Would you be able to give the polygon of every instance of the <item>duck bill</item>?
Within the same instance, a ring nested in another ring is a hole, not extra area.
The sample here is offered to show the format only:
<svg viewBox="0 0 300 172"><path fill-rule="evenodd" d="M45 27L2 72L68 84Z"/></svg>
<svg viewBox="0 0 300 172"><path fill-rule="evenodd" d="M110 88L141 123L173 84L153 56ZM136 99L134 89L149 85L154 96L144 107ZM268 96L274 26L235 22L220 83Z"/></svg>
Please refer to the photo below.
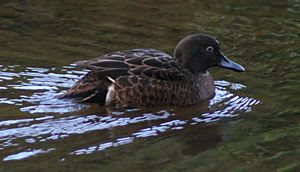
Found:
<svg viewBox="0 0 300 172"><path fill-rule="evenodd" d="M234 62L227 58L224 54L220 53L220 60L217 64L217 66L223 68L230 69L236 72L244 72L245 70L245 68L239 64Z"/></svg>

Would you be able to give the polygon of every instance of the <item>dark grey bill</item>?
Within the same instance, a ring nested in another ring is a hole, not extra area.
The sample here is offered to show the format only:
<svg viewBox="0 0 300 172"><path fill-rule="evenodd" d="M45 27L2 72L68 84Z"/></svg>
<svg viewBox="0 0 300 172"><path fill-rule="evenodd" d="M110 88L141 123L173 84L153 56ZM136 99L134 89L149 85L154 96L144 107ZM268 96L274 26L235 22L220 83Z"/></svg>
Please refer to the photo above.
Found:
<svg viewBox="0 0 300 172"><path fill-rule="evenodd" d="M217 66L223 68L230 69L236 72L244 72L245 70L245 68L237 63L234 62L229 59L223 54L221 52L220 56L221 55L220 61L218 62Z"/></svg>

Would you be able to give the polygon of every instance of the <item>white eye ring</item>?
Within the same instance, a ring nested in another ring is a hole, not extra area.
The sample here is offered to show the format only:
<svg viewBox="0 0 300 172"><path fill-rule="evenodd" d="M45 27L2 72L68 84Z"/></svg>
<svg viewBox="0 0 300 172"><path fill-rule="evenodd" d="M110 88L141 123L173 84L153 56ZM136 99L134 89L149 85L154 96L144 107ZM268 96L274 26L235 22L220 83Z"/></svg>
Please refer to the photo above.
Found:
<svg viewBox="0 0 300 172"><path fill-rule="evenodd" d="M206 49L206 51L211 52L215 51L213 50L215 49L211 46L208 46Z"/></svg>

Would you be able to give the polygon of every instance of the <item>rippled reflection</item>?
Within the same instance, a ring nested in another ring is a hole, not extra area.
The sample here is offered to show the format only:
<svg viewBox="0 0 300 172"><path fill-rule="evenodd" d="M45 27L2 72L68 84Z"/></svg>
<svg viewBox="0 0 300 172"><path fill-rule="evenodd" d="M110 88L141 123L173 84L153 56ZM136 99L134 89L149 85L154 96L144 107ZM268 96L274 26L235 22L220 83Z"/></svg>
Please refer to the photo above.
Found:
<svg viewBox="0 0 300 172"><path fill-rule="evenodd" d="M22 159L37 155L55 151L54 147L44 148L39 147L39 143L54 141L64 139L73 135L81 135L88 134L95 131L102 131L106 132L116 130L122 127L128 128L129 132L123 134L115 135L109 140L101 141L97 144L86 147L79 148L68 153L74 155L88 154L131 143L140 138L154 137L166 132L176 130L182 130L185 126L216 121L225 118L237 116L241 112L245 113L251 111L251 107L261 102L253 98L243 97L236 95L231 92L245 88L245 86L237 83L232 83L225 81L216 81L216 96L209 103L209 107L199 112L191 112L192 114L182 114L172 108L163 110L145 112L139 109L109 110L100 114L87 114L63 116L54 115L68 112L72 112L84 109L88 107L88 105L66 100L58 99L61 90L69 87L87 71L78 71L72 66L65 66L61 69L51 69L16 66L1 66L0 77L1 81L0 90L10 90L13 92L20 91L18 94L0 98L0 104L6 104L19 106L21 111L32 113L47 114L41 117L33 118L0 121L0 150L5 150L16 146L27 145L25 149L15 153L6 156L3 160L5 161Z"/></svg>
<svg viewBox="0 0 300 172"><path fill-rule="evenodd" d="M36 149L38 150L32 149L30 149L26 151L21 152L16 154L10 155L4 158L3 161L15 160L19 160L33 156L37 155L38 154L42 154L50 152L56 149L52 148L51 148L46 150L40 149Z"/></svg>
<svg viewBox="0 0 300 172"><path fill-rule="evenodd" d="M83 108L86 105L75 103L69 100L60 99L57 97L61 94L60 90L70 87L81 75L87 73L83 71L70 70L74 68L71 66L64 66L61 70L54 69L56 68L51 69L28 67L24 69L19 66L6 66L8 67L1 66L0 77L3 84L1 84L0 89L11 90L11 92L21 92L16 98L4 97L0 96L0 104L12 104L21 106L20 110L23 111L33 113L47 113L51 112L58 113L63 113L75 111ZM15 73L13 71L21 70L21 72ZM12 83L7 80L13 80ZM29 106L24 106L25 104L29 104ZM5 72L10 70L11 72Z"/></svg>

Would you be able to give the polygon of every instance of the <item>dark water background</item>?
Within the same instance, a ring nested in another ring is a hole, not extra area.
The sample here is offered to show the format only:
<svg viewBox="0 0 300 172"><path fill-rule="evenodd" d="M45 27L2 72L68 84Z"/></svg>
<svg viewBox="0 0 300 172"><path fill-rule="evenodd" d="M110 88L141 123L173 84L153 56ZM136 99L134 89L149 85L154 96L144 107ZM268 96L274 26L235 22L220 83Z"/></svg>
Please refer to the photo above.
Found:
<svg viewBox="0 0 300 172"><path fill-rule="evenodd" d="M300 0L277 1L255 0L251 1L229 0L224 1L208 0L199 1L191 0L182 1L174 0L165 1L159 0L150 1L116 0L38 1L0 0L0 171L115 171L213 171L300 171L300 78ZM216 81L216 97L208 103L185 108L175 107L160 107L149 109L111 109L91 104L82 104L69 100L60 100L55 98L87 72L70 65L75 61L93 58L111 51L145 47L159 49L172 54L175 46L180 39L191 33L204 33L212 35L220 40L225 54L246 67L247 72L242 74L220 69L210 70Z"/></svg>

